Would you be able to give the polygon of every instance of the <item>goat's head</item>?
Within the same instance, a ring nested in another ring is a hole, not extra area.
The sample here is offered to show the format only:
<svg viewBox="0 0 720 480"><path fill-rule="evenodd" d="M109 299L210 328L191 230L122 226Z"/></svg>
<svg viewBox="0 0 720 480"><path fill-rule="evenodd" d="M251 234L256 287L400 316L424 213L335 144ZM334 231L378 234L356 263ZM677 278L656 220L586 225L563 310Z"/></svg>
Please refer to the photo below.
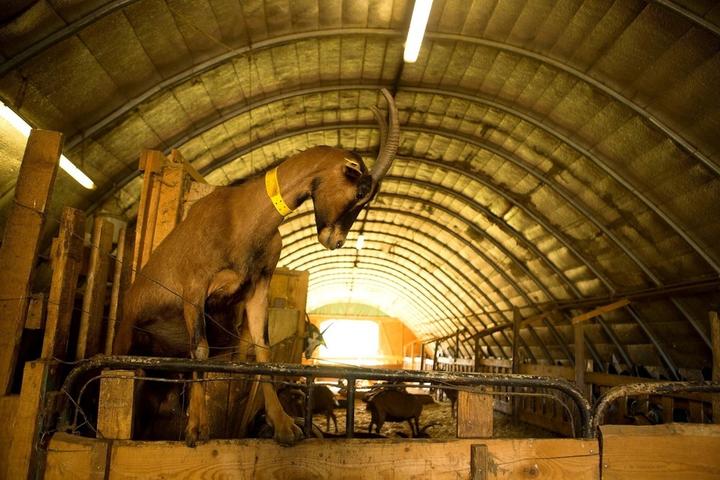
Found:
<svg viewBox="0 0 720 480"><path fill-rule="evenodd" d="M342 247L350 229L361 211L377 192L381 181L389 169L397 151L399 140L398 114L393 97L385 88L381 90L387 101L389 125L377 107L371 108L380 127L380 150L373 168L370 172L359 155L349 152L341 158L337 158L326 177L318 178L312 188L312 194L319 242L330 250Z"/></svg>
<svg viewBox="0 0 720 480"><path fill-rule="evenodd" d="M306 359L310 359L316 349L320 346L326 346L326 344L323 335L329 327L327 327L321 332L317 326L308 321L306 323L306 331L304 341L304 354Z"/></svg>

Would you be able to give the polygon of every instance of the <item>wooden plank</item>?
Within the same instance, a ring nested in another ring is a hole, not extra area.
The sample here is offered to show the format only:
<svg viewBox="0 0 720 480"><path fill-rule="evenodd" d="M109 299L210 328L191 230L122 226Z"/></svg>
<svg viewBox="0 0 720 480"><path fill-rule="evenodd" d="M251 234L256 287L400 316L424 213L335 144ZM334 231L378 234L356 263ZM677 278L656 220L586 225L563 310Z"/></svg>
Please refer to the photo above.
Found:
<svg viewBox="0 0 720 480"><path fill-rule="evenodd" d="M181 478L266 479L394 479L419 478L448 479L469 478L472 446L479 444L478 440L437 441L421 439L411 440L305 440L291 448L285 448L269 440L211 441L189 450L182 442L113 442L108 479L145 478L177 479ZM566 439L486 439L481 442L487 449L487 480L504 479L599 479L598 442Z"/></svg>
<svg viewBox="0 0 720 480"><path fill-rule="evenodd" d="M143 150L140 156L140 170L144 171L142 187L136 225L136 233L131 271L131 283L146 261L149 255L154 229L154 220L157 209L158 187L157 178L165 162L165 158L162 152L151 150Z"/></svg>
<svg viewBox="0 0 720 480"><path fill-rule="evenodd" d="M602 479L607 480L684 479L693 480L720 479L720 426L707 424L665 424L652 426L631 426L605 425L601 427L603 449L601 462L602 468Z"/></svg>
<svg viewBox="0 0 720 480"><path fill-rule="evenodd" d="M598 316L611 312L615 310L623 307L629 304L631 300L625 298L610 304L596 308L590 311L573 317L571 322L574 324L589 320Z"/></svg>
<svg viewBox="0 0 720 480"><path fill-rule="evenodd" d="M230 438L230 430L229 419L231 414L229 401L230 389L230 380L222 380L230 377L228 373L212 372L208 372L203 375L207 381L206 386L206 391L208 422L210 433L210 437L215 439Z"/></svg>
<svg viewBox="0 0 720 480"><path fill-rule="evenodd" d="M479 361L481 366L496 367L500 368L511 369L512 365L510 360L491 358L484 358Z"/></svg>
<svg viewBox="0 0 720 480"><path fill-rule="evenodd" d="M720 320L717 312L711 311L709 316L710 320L711 339L712 349L712 382L720 382ZM720 425L720 394L717 393L712 396L712 408L713 422Z"/></svg>
<svg viewBox="0 0 720 480"><path fill-rule="evenodd" d="M114 225L110 222L101 218L95 218L91 243L90 260L86 282L86 288L84 293L78 338L75 355L76 360L87 358L102 352L104 345L102 334L104 308L114 230Z"/></svg>
<svg viewBox="0 0 720 480"><path fill-rule="evenodd" d="M457 407L457 438L485 438L492 437L493 429L493 396L479 393L473 393L462 390L458 392Z"/></svg>
<svg viewBox="0 0 720 480"><path fill-rule="evenodd" d="M173 163L172 161L164 166L160 174L161 178L158 184L157 208L155 222L152 239L151 251L155 249L174 228L179 222L181 218L181 211L186 179L186 174L182 164Z"/></svg>
<svg viewBox="0 0 720 480"><path fill-rule="evenodd" d="M10 479L26 479L38 466L39 457L38 452L38 446L39 434L44 416L41 411L45 401L48 376L54 372L55 366L46 361L39 360L25 363L22 386L15 421L14 435L9 452L5 478Z"/></svg>
<svg viewBox="0 0 720 480"><path fill-rule="evenodd" d="M62 147L62 133L40 130L32 130L28 139L15 188L14 201L10 208L4 228L0 250L0 270L4 279L0 284L0 357L0 395L8 393L12 387L21 337L25 322L34 268L45 220L45 211L51 197Z"/></svg>
<svg viewBox="0 0 720 480"><path fill-rule="evenodd" d="M110 443L63 433L58 433L53 436L48 445L46 465L43 480L104 480L109 457Z"/></svg>
<svg viewBox="0 0 720 480"><path fill-rule="evenodd" d="M44 293L38 293L31 295L24 327L31 330L39 330L44 329L46 308L46 298Z"/></svg>
<svg viewBox="0 0 720 480"><path fill-rule="evenodd" d="M97 430L99 438L112 439L132 439L133 417L135 390L135 372L128 370L104 370L100 382L100 390L98 408Z"/></svg>
<svg viewBox="0 0 720 480"><path fill-rule="evenodd" d="M49 359L55 357L66 360L67 346L71 319L74 305L78 274L82 262L83 246L84 223L85 217L82 211L66 207L62 215L60 229L53 253L52 264L53 271L48 301L46 325L42 351L42 358Z"/></svg>
<svg viewBox="0 0 720 480"><path fill-rule="evenodd" d="M122 227L119 232L116 254L113 260L114 264L114 269L109 309L108 314L108 324L105 343L105 354L111 354L112 350L117 322L122 310L122 299L130 280L130 270L132 246L130 244L132 236L128 232L127 227Z"/></svg>
<svg viewBox="0 0 720 480"><path fill-rule="evenodd" d="M5 396L0 396L0 419L3 419L3 428L0 429L0 479L4 473L5 467L8 464L11 444L14 436L15 428L15 421L17 414L20 399L20 395L7 395Z"/></svg>

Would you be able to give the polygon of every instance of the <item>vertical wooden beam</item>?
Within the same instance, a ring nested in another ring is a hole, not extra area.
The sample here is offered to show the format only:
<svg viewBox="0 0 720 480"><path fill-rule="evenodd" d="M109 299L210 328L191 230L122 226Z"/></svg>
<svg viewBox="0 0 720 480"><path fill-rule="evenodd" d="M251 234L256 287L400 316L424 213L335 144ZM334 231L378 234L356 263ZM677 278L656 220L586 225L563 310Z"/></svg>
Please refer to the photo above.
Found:
<svg viewBox="0 0 720 480"><path fill-rule="evenodd" d="M455 337L455 359L457 359L461 357L460 352L459 338L460 334L459 328L456 332Z"/></svg>
<svg viewBox="0 0 720 480"><path fill-rule="evenodd" d="M493 429L493 397L490 395L464 391L459 391L457 402L457 438L466 438L492 437Z"/></svg>
<svg viewBox="0 0 720 480"><path fill-rule="evenodd" d="M55 366L46 361L40 360L25 363L25 365L18 409L15 418L15 427L14 436L11 444L4 478L11 479L29 479L39 472L41 459L39 455L38 441L44 418L42 410L46 399L48 376L53 373Z"/></svg>
<svg viewBox="0 0 720 480"><path fill-rule="evenodd" d="M99 438L114 439L131 439L132 435L135 382L135 372L127 370L104 370L100 382L100 388L98 408L97 430Z"/></svg>
<svg viewBox="0 0 720 480"><path fill-rule="evenodd" d="M522 320L522 318L518 308L514 306L513 311L513 322L512 355L512 373L519 373L520 369L519 354L519 347L520 343L519 338L519 331Z"/></svg>
<svg viewBox="0 0 720 480"><path fill-rule="evenodd" d="M439 342L437 341L436 340L434 344L433 363L433 370L437 370L437 360L438 354Z"/></svg>
<svg viewBox="0 0 720 480"><path fill-rule="evenodd" d="M83 256L84 212L66 206L62 215L59 235L53 245L52 262L53 271L48 301L46 325L41 358L48 359L55 357L62 359L66 358L68 339L75 298L76 284Z"/></svg>
<svg viewBox="0 0 720 480"><path fill-rule="evenodd" d="M575 377L575 382L577 386L582 392L586 392L585 379L586 362L585 358L584 323L576 323L573 325L574 335L574 345Z"/></svg>
<svg viewBox="0 0 720 480"><path fill-rule="evenodd" d="M709 315L710 321L712 352L712 382L720 382L720 320L719 320L717 311L711 311ZM712 406L713 422L720 425L720 394L715 393L713 396Z"/></svg>
<svg viewBox="0 0 720 480"><path fill-rule="evenodd" d="M474 364L473 371L475 372L479 372L481 364L480 365L481 355L480 341L479 337L475 337L474 342Z"/></svg>
<svg viewBox="0 0 720 480"><path fill-rule="evenodd" d="M117 322L120 317L122 310L122 300L130 279L130 269L132 248L131 241L131 236L128 232L127 227L122 227L119 233L116 254L114 260L114 271L108 316L108 325L106 334L105 349L105 354L111 354L114 340Z"/></svg>
<svg viewBox="0 0 720 480"><path fill-rule="evenodd" d="M0 250L0 270L3 278L0 284L0 344L0 395L9 392L13 382L19 346L26 316L34 266L45 220L45 211L51 196L62 147L62 133L40 130L32 130L28 140L15 189L14 202L11 206L4 230Z"/></svg>
<svg viewBox="0 0 720 480"><path fill-rule="evenodd" d="M182 163L178 163L178 158L171 157L162 169L157 202L157 210L154 229L151 242L151 251L155 249L162 241L175 227L181 218L183 194L188 181L185 170Z"/></svg>
<svg viewBox="0 0 720 480"><path fill-rule="evenodd" d="M425 344L421 342L420 346L421 350L420 354L421 354L420 366L420 370L423 371L425 370L425 361L426 357Z"/></svg>
<svg viewBox="0 0 720 480"><path fill-rule="evenodd" d="M136 234L131 272L131 283L148 258L151 251L155 225L155 221L159 199L159 175L165 162L165 158L162 152L151 150L143 150L140 157L140 170L144 171L142 188L140 196L140 202L137 215Z"/></svg>
<svg viewBox="0 0 720 480"><path fill-rule="evenodd" d="M668 396L664 396L661 398L661 402L663 410L663 417L662 419L663 423L672 423L674 414L674 401L673 397Z"/></svg>
<svg viewBox="0 0 720 480"><path fill-rule="evenodd" d="M102 336L103 318L108 277L114 230L114 226L111 222L97 217L94 222L89 265L85 291L83 301L78 338L75 355L76 360L87 358L102 352L104 344Z"/></svg>

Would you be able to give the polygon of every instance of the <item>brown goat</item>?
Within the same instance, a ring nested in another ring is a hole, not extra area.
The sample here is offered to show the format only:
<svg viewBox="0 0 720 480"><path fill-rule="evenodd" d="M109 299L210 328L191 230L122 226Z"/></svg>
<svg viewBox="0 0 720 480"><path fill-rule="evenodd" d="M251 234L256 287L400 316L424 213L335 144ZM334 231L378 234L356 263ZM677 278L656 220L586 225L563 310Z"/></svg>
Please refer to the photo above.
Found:
<svg viewBox="0 0 720 480"><path fill-rule="evenodd" d="M194 204L187 216L157 247L126 294L123 313L112 353L181 357L189 355L192 359L208 359L211 345L207 337L239 340L240 325L246 315L258 362L267 362L270 358L264 335L266 329L269 282L280 256L281 238L278 229L286 215L309 198L313 200L319 242L328 249L340 248L359 213L375 194L395 155L399 140L397 110L389 91L382 89L389 106L389 128L377 107L372 109L380 125L381 149L372 171L368 171L359 155L341 149L323 146L314 147L290 157L265 175L253 178L238 186L220 187ZM301 431L283 410L271 383L264 381L262 387L266 411L277 442L291 445L300 437ZM194 382L191 387L185 438L189 446L209 437L203 382ZM221 322L214 319L212 312L235 308L234 321Z"/></svg>

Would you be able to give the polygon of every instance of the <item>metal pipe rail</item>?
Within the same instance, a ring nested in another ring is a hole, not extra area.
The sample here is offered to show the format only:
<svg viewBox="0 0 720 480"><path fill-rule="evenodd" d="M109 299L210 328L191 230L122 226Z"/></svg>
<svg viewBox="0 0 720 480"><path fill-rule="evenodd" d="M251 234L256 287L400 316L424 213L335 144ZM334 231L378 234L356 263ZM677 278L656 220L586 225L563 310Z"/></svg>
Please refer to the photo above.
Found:
<svg viewBox="0 0 720 480"><path fill-rule="evenodd" d="M293 376L309 378L327 377L348 379L348 387L360 379L392 381L396 380L435 383L439 384L448 383L467 386L491 386L547 388L559 391L569 396L577 407L581 422L581 435L585 438L593 438L591 405L579 390L567 380L542 376L511 374L487 373L429 372L405 370L372 369L359 367L313 366L283 363L257 363L208 360L201 361L181 358L169 358L126 356L107 356L99 355L81 362L70 371L61 389L69 395L72 391L75 383L85 373L103 368L122 369L145 369L172 372L212 372L278 376ZM66 403L60 417L61 422L70 418L70 405ZM348 388L348 402L354 397L354 388ZM352 418L352 408L348 408L348 421Z"/></svg>
<svg viewBox="0 0 720 480"><path fill-rule="evenodd" d="M720 383L716 382L689 382L667 381L663 382L633 383L615 387L606 392L597 403L592 422L592 431L593 435L597 435L599 426L603 423L608 410L613 401L626 396L655 395L666 395L676 393L720 393Z"/></svg>

